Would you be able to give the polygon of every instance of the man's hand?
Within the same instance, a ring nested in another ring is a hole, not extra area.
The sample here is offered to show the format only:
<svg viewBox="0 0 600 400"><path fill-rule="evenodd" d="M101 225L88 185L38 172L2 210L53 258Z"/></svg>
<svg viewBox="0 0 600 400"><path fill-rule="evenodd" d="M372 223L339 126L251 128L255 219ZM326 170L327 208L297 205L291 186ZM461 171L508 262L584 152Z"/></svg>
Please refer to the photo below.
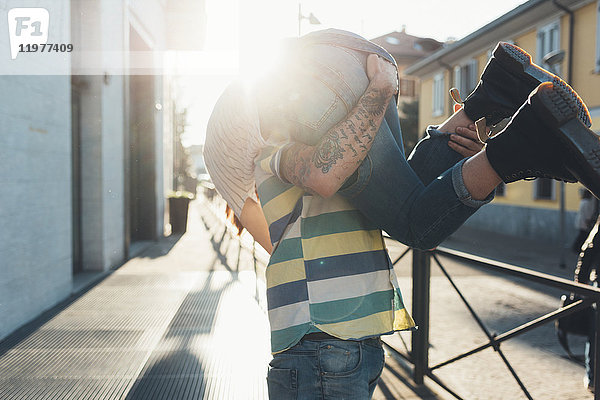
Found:
<svg viewBox="0 0 600 400"><path fill-rule="evenodd" d="M391 91L391 95L394 95L398 93L398 75L396 67L388 61L374 54L370 54L367 59L367 76L371 84L378 88Z"/></svg>
<svg viewBox="0 0 600 400"><path fill-rule="evenodd" d="M474 123L468 126L464 127L457 127L455 133L450 135L450 139L448 143L449 146L464 157L470 157L478 153L485 146L479 141Z"/></svg>

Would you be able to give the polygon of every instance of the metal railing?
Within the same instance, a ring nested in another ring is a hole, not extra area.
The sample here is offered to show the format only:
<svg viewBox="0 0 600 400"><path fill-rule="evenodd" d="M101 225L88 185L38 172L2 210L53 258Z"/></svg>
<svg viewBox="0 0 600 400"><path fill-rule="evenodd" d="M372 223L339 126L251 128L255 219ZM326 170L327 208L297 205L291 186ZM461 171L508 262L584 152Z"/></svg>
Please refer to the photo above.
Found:
<svg viewBox="0 0 600 400"><path fill-rule="evenodd" d="M499 356L527 398L533 399L531 395L501 349L502 343L547 323L584 309L592 304L596 304L596 327L600 326L600 289L587 285L520 267L441 247L431 251L424 251L413 249L412 272L413 285L412 294L412 315L419 328L411 333L411 352L404 352L387 343L386 346L396 355L401 357L413 365L413 379L416 384L423 384L425 375L457 399L463 399L437 376L433 371L491 347ZM582 299L525 323L501 334L494 334L488 329L454 281L439 259L439 255L449 256L469 261L492 272L515 277L580 295ZM439 268L466 307L469 313L486 336L488 341L451 358L433 365L429 364L429 336L431 265L432 260ZM600 360L599 331L595 330L594 382L600 383ZM408 249L392 263L395 265L412 249ZM600 400L600 390L595 390L594 400Z"/></svg>
<svg viewBox="0 0 600 400"><path fill-rule="evenodd" d="M220 240L221 242L227 233L230 240L237 241L239 247L237 256L240 260L242 250L248 251L252 257L253 268L255 276L255 291L254 295L255 299L264 312L267 312L266 297L266 290L265 273L269 258L269 254L255 241L249 233L245 231L241 236L237 234L237 229L226 219L225 212L225 202L216 192L213 187L203 187L204 202L213 217L223 225L224 230ZM215 250L221 252L220 248Z"/></svg>
<svg viewBox="0 0 600 400"><path fill-rule="evenodd" d="M528 400L533 398L500 347L502 343L550 322L582 310L595 304L596 327L600 327L600 289L573 281L509 264L442 247L429 251L424 251L408 248L392 262L394 266L412 250L412 315L418 326L411 334L411 350L404 352L385 342L386 347L395 355L407 361L413 366L412 377L416 384L423 384L425 375L457 399L463 399L433 372L438 369L477 353L491 347L497 353ZM495 334L490 331L455 283L448 271L440 261L439 255L466 260L497 274L511 276L566 291L582 297L582 299L548 313L500 334ZM431 264L432 260L452 286L470 314L487 338L487 342L434 365L429 364L429 347ZM256 298L261 304L265 298L259 294L266 288L260 284L259 275L263 276L267 262L264 258L264 251L260 247L262 256L258 257L257 244L253 240L251 246L244 245L240 239L239 247L251 251L256 275ZM600 353L599 332L596 328L594 336L595 343L594 366L594 383L600 383ZM227 225L223 213L213 206L211 209L216 217L226 224L226 229L231 232L231 226ZM595 390L594 400L600 400L600 390ZM266 311L266 304L261 305Z"/></svg>

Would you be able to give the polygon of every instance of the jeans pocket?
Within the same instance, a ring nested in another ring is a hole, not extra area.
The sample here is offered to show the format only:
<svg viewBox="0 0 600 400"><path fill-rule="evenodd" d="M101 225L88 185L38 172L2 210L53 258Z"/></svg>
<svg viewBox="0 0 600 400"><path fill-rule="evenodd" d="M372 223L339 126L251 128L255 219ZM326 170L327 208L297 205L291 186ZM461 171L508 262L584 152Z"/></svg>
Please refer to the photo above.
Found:
<svg viewBox="0 0 600 400"><path fill-rule="evenodd" d="M383 347L382 348L383 343L382 339L379 337L373 337L375 338L367 339L363 340L363 344L366 346L381 350Z"/></svg>
<svg viewBox="0 0 600 400"><path fill-rule="evenodd" d="M378 381L381 376L385 362L385 353L383 349L381 338L376 338L374 339L368 339L363 341L364 350L363 351L363 362L365 363L369 381L369 388L371 395Z"/></svg>
<svg viewBox="0 0 600 400"><path fill-rule="evenodd" d="M338 376L338 377L350 375L359 370L362 362L362 347L360 342L352 341L345 341L337 340L323 342L319 354L319 358L320 368L323 374L329 376Z"/></svg>
<svg viewBox="0 0 600 400"><path fill-rule="evenodd" d="M267 379L269 399L278 400L280 399L285 400L296 400L298 395L297 374L297 370L293 369L285 369L269 367L267 375Z"/></svg>

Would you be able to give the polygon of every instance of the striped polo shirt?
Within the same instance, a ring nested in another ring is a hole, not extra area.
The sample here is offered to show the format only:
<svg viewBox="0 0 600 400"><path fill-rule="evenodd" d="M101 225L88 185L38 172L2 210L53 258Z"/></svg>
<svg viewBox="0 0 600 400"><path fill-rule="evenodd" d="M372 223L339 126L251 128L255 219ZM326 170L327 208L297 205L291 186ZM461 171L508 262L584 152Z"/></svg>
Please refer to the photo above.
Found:
<svg viewBox="0 0 600 400"><path fill-rule="evenodd" d="M342 197L335 195L327 199L307 193L300 188L285 182L278 175L279 160L282 148L266 147L256 159L255 175L259 196L268 225L274 249L266 270L268 314L271 328L271 345L273 353L282 352L296 344L305 334L322 331L341 339L363 339L414 327L414 322L405 309L389 257L380 231Z"/></svg>

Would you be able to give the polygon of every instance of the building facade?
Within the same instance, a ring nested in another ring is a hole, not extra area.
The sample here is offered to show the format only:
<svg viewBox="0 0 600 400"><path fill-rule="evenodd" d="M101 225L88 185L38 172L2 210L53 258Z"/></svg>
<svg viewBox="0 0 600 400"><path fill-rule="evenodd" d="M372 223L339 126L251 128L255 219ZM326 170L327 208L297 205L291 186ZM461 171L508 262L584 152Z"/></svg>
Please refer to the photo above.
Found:
<svg viewBox="0 0 600 400"><path fill-rule="evenodd" d="M0 3L0 31L12 34L0 34L0 91L4 100L0 106L0 119L3 133L0 139L0 211L6 227L0 237L0 339L66 298L90 276L121 265L141 247L140 243L162 237L165 230L165 193L173 188L173 100L170 77L163 75L163 56L166 49L196 49L202 42L203 2L164 0L8 0ZM47 29L47 43L72 45L72 52L20 53L13 60L10 48L19 35L34 35L36 20L19 14L24 8L46 9L50 22L40 21L41 32ZM191 28L195 33L194 45L185 39ZM176 30L168 28L181 18Z"/></svg>
<svg viewBox="0 0 600 400"><path fill-rule="evenodd" d="M398 67L399 81L398 109L402 124L402 131L405 151L408 155L418 140L417 118L415 110L418 108L418 93L417 88L419 84L419 79L415 76L406 75L405 69L409 66L423 59L442 48L443 44L433 39L414 36L407 33L404 26L400 32L396 31L371 39L371 41L379 45L388 51L395 59Z"/></svg>
<svg viewBox="0 0 600 400"><path fill-rule="evenodd" d="M414 36L407 33L404 26L400 32L396 31L371 39L371 41L379 45L388 51L394 58L397 64L400 77L399 88L399 101L414 101L417 97L417 93L416 88L419 80L414 77L406 75L404 72L407 67L423 59L442 48L443 43L439 42L434 39Z"/></svg>
<svg viewBox="0 0 600 400"><path fill-rule="evenodd" d="M533 61L555 72L570 83L588 105L593 121L592 129L600 133L600 1L563 0L556 2L549 0L530 0L473 33L407 68L404 72L420 77L419 132L423 132L428 124L440 124L453 113L453 102L448 94L450 88L457 87L464 98L473 90L497 42L506 41L520 46L532 55ZM561 184L551 180L537 179L533 181L522 181L501 187L495 201L482 209L468 221L467 225L518 236L546 240L561 245L563 240L571 240L575 234L574 221L579 204L579 184L564 184L564 213L560 211ZM563 56L554 57L558 62L552 65L545 64L544 60L557 53ZM561 213L563 217L565 229L561 229Z"/></svg>

